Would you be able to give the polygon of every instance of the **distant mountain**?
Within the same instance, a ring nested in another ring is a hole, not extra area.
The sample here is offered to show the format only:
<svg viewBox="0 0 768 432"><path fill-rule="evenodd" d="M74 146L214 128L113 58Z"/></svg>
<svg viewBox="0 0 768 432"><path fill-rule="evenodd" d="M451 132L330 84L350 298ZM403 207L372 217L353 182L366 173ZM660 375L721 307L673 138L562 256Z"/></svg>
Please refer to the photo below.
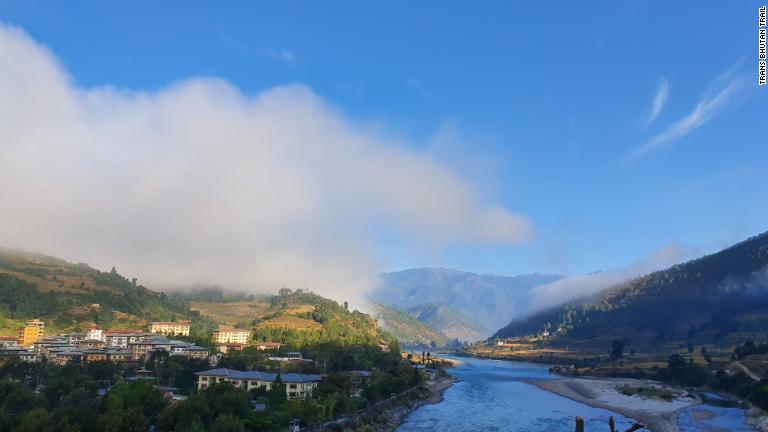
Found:
<svg viewBox="0 0 768 432"><path fill-rule="evenodd" d="M373 316L377 321L380 327L392 334L401 344L407 347L442 348L450 345L451 342L447 336L436 330L430 327L412 315L397 310L380 304L372 304Z"/></svg>
<svg viewBox="0 0 768 432"><path fill-rule="evenodd" d="M514 276L505 276L473 273L441 268L417 268L396 272L379 274L379 287L370 294L371 301L405 311L424 305L445 305L478 322L486 329L497 329L509 323L511 319L525 311L524 297L531 288L558 280L562 276L545 274L533 274ZM457 328L463 324L457 322ZM484 337L491 333L486 331Z"/></svg>
<svg viewBox="0 0 768 432"><path fill-rule="evenodd" d="M408 313L416 317L419 321L436 330L450 339L465 342L474 342L482 339L491 332L477 321L444 304L435 305L433 304L425 304L409 309Z"/></svg>
<svg viewBox="0 0 768 432"><path fill-rule="evenodd" d="M104 273L85 264L72 264L60 259L36 253L0 248L0 334L10 334L28 318L42 318L47 321L45 326L52 330L70 330L85 325L140 327L153 320L190 319L196 317L184 303L172 300L165 294L152 291L122 276L114 269Z"/></svg>
<svg viewBox="0 0 768 432"><path fill-rule="evenodd" d="M546 332L554 335L553 344L606 346L611 339L624 339L628 346L647 347L658 347L665 344L680 343L732 345L747 338L765 338L768 334L768 233L764 233L713 254L640 277L612 287L596 295L532 315L527 319L515 321L497 332L498 337L522 336Z"/></svg>

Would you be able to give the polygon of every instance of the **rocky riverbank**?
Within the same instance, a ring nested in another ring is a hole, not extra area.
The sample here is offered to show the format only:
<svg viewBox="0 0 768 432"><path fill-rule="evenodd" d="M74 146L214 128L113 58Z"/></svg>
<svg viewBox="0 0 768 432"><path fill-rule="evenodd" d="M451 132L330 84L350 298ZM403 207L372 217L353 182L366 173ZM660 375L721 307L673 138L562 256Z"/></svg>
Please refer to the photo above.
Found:
<svg viewBox="0 0 768 432"><path fill-rule="evenodd" d="M675 432L679 430L677 423L677 411L699 403L701 401L691 394L667 387L652 381L628 379L607 379L565 378L563 379L533 382L537 387L588 405L613 411L636 420L645 425L653 432ZM643 397L642 392L634 393L627 390L643 388L648 395ZM666 395L663 397L654 396L654 393Z"/></svg>

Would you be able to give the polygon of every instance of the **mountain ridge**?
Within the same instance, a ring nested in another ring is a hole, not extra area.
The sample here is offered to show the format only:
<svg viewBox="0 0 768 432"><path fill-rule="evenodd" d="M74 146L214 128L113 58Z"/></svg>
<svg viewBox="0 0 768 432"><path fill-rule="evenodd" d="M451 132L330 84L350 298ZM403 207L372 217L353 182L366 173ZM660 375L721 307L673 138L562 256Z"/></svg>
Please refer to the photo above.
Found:
<svg viewBox="0 0 768 432"><path fill-rule="evenodd" d="M393 272L386 272L378 275L379 286L369 294L369 298L373 303L378 303L404 311L426 304L444 304L477 321L486 329L497 329L507 324L515 316L524 311L525 304L522 300L531 288L561 279L563 276L538 273L509 276L489 274L480 274L446 268L422 267ZM490 330L482 336L490 335Z"/></svg>

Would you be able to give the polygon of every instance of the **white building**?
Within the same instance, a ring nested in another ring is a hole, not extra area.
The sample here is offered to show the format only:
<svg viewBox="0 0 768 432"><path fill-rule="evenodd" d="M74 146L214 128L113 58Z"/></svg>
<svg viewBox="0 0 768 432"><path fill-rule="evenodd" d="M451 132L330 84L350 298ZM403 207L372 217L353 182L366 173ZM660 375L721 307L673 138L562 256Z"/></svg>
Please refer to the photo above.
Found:
<svg viewBox="0 0 768 432"><path fill-rule="evenodd" d="M266 372L258 371L249 371L243 372L237 370L222 368L194 373L198 378L197 386L199 391L217 383L228 382L236 387L248 390L259 388L270 390L277 379L278 375ZM321 375L289 373L280 376L281 381L285 386L286 396L288 400L299 399L305 399L311 396L321 379Z"/></svg>

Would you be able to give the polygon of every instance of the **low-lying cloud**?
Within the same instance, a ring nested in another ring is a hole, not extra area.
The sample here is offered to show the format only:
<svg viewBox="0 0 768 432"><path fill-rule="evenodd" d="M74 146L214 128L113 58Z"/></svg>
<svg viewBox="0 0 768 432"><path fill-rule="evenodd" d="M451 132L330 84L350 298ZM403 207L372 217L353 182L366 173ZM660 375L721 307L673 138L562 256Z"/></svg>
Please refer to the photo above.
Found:
<svg viewBox="0 0 768 432"><path fill-rule="evenodd" d="M282 286L307 288L338 298L353 298L369 287L370 278L385 266L377 252L377 241L383 232L408 245L433 247L466 242L516 244L531 234L530 219L483 200L473 184L426 154L385 138L372 127L353 123L303 85L282 86L247 96L225 80L205 78L184 80L156 91L138 91L108 87L79 89L48 50L32 40L21 29L0 25L0 241L2 245L35 250L107 268L115 264L120 271L159 288L207 283L248 290L274 290Z"/></svg>
<svg viewBox="0 0 768 432"><path fill-rule="evenodd" d="M612 286L649 273L669 267L692 258L696 255L696 250L677 245L671 245L658 250L639 261L623 268L613 269L586 275L580 275L564 278L549 284L541 285L534 288L529 293L530 301L527 315L542 310L560 305L581 298L596 294Z"/></svg>

